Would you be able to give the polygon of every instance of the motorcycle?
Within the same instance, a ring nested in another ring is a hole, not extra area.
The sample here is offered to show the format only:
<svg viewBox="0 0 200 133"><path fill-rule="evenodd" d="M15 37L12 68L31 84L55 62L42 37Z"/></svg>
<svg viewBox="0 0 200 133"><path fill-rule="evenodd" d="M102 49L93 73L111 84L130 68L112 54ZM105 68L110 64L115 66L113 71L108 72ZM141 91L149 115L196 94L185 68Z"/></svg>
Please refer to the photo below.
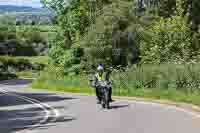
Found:
<svg viewBox="0 0 200 133"><path fill-rule="evenodd" d="M110 75L112 71L111 71L113 69L110 69L110 71L109 70L106 74L106 76L105 80L96 82L94 79L95 78L90 78L90 83L92 87L100 89L99 90L100 96L99 95L100 99L99 99L100 101L103 109L104 108L108 109L110 108L110 104L109 93L110 89L112 89L112 81L110 79ZM93 77L92 75L91 77Z"/></svg>
<svg viewBox="0 0 200 133"><path fill-rule="evenodd" d="M106 80L102 81L99 81L97 84L98 89L99 87L100 99L102 107L103 108L109 109L110 107L109 90L110 91L109 89L111 89L112 85L111 81Z"/></svg>

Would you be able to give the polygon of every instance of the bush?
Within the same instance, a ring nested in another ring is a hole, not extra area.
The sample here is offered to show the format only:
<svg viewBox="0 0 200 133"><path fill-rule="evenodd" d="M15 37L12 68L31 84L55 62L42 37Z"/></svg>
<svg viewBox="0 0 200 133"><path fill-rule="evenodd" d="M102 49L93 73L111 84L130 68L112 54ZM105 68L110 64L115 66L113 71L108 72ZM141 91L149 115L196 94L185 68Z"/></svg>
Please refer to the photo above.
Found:
<svg viewBox="0 0 200 133"><path fill-rule="evenodd" d="M0 56L0 64L2 71L8 71L8 69L15 72L21 71L34 70L39 71L44 69L45 65L40 63L34 63L34 64L29 61L28 59L13 57L4 56Z"/></svg>
<svg viewBox="0 0 200 133"><path fill-rule="evenodd" d="M28 48L30 49L24 50L25 51L29 50L29 53L32 53L32 55L44 55L48 53L43 53L48 49L47 42L48 41L42 34L42 32L40 32L40 29L35 27L31 27L30 25L30 27L26 26L22 27L21 25L21 27L17 27L17 38L20 42L22 49L23 47ZM32 48L32 52L30 51ZM23 56L27 56L29 55L25 55Z"/></svg>
<svg viewBox="0 0 200 133"><path fill-rule="evenodd" d="M0 81L2 80L6 80L15 79L18 77L14 74L13 74L6 72L0 72Z"/></svg>
<svg viewBox="0 0 200 133"><path fill-rule="evenodd" d="M44 36L44 33L40 32L40 28L28 26L20 26L4 25L0 25L0 55L4 55L21 56L32 56L41 55L45 55L48 53L44 53L47 51L48 47L47 44L49 39L47 36L49 35ZM50 30L46 32L48 34Z"/></svg>
<svg viewBox="0 0 200 133"><path fill-rule="evenodd" d="M172 16L174 17L164 19L162 18L152 26L149 30L149 31L152 35L152 37L148 40L142 41L140 45L141 56L143 61L141 62L146 63L153 63L157 64L167 62L175 63L176 64L196 61L193 47L190 35L189 29L186 24L186 21L180 16Z"/></svg>

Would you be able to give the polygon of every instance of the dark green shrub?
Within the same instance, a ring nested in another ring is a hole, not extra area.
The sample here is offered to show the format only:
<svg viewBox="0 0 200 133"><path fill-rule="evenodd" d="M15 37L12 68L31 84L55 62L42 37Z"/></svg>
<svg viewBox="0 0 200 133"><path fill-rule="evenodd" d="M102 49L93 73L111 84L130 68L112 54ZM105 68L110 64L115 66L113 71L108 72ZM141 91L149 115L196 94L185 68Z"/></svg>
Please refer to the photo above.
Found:
<svg viewBox="0 0 200 133"><path fill-rule="evenodd" d="M33 70L40 71L44 69L45 67L45 65L40 63L32 63L27 59L19 58L4 56L0 56L0 61L1 69L5 71L7 71L9 67L10 71L12 68L12 71L24 71Z"/></svg>
<svg viewBox="0 0 200 133"><path fill-rule="evenodd" d="M79 58L84 56L84 49L79 47L78 48L74 48L73 51L73 56Z"/></svg>
<svg viewBox="0 0 200 133"><path fill-rule="evenodd" d="M5 72L0 72L0 81L2 80L6 80L15 79L18 77L14 74L13 74Z"/></svg>

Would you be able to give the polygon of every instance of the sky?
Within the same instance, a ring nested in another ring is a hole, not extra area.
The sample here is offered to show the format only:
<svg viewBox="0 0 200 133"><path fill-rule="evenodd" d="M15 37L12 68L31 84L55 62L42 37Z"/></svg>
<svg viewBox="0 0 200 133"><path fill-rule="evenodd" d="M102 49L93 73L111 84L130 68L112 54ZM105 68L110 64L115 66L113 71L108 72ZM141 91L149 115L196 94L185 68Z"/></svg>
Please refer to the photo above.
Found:
<svg viewBox="0 0 200 133"><path fill-rule="evenodd" d="M28 6L36 8L41 7L41 5L40 0L0 0L0 5L8 5L23 6Z"/></svg>

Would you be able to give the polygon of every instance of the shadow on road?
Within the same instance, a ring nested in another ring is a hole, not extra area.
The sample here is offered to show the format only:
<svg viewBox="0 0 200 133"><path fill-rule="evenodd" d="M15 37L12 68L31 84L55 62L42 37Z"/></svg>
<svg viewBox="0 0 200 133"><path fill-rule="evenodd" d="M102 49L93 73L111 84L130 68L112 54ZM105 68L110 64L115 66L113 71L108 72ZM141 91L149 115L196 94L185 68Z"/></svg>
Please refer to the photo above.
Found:
<svg viewBox="0 0 200 133"><path fill-rule="evenodd" d="M0 81L0 85L7 85L11 86L22 85L30 84L32 81L32 79L17 79L13 80L5 81Z"/></svg>
<svg viewBox="0 0 200 133"><path fill-rule="evenodd" d="M24 96L30 98L35 99L43 103L50 102L57 102L65 100L72 100L76 98L71 97L66 97L58 96L57 94L49 93L37 93L19 92L15 92L9 91L9 93L21 96ZM18 98L8 95L6 95L2 93L0 93L1 94L0 99L0 106L13 106L18 105L31 104L33 103L28 102ZM25 85L32 82L32 79L19 79L17 80L2 81L1 80L0 85L8 85L10 86Z"/></svg>
<svg viewBox="0 0 200 133"><path fill-rule="evenodd" d="M41 109L37 108L29 108L25 109L21 109L15 110L17 109L9 110L0 110L0 132L3 133L14 133L14 132L26 129L31 129L33 125L37 124L40 121L44 119L44 114L41 113ZM59 118L52 122L50 117L47 121L48 122L38 125L35 127L34 128L42 129L46 129L51 126L53 126L58 123L67 122L69 122L75 120L75 118L68 116L63 116Z"/></svg>
<svg viewBox="0 0 200 133"><path fill-rule="evenodd" d="M69 97L64 96L66 97L64 97L52 94L46 93L15 93L17 92L13 93L20 96L24 96L30 98L35 99L43 103L53 102L57 102L65 100L72 100L77 98ZM5 106L11 106L20 105L33 104L31 103L18 98L14 97L10 95L8 95L2 94L0 97L0 107Z"/></svg>
<svg viewBox="0 0 200 133"><path fill-rule="evenodd" d="M39 122L44 119L45 113L42 109L38 107L32 106L32 103L18 97L15 96L23 96L28 98L35 99L35 100L32 100L37 103L36 99L37 100L42 103L55 102L66 101L76 99L76 98L64 96L57 95L52 93L44 93L38 92L40 93L32 92L26 92L20 91L22 92L15 92L14 89L12 93L10 90L8 94L0 93L0 133L14 133L18 131L20 131L24 129L30 129L31 127ZM55 120L51 116L46 122L41 124L36 127L40 129L45 129L55 125L59 123L69 122L75 120L77 120L76 119L70 116L61 116ZM18 79L20 80L16 80L4 81L0 82L0 85L6 85L10 86L25 85L32 82L32 80L30 79ZM63 107L58 107L61 108L65 108Z"/></svg>
<svg viewBox="0 0 200 133"><path fill-rule="evenodd" d="M112 105L111 104L110 109L117 109L129 107L129 105Z"/></svg>

